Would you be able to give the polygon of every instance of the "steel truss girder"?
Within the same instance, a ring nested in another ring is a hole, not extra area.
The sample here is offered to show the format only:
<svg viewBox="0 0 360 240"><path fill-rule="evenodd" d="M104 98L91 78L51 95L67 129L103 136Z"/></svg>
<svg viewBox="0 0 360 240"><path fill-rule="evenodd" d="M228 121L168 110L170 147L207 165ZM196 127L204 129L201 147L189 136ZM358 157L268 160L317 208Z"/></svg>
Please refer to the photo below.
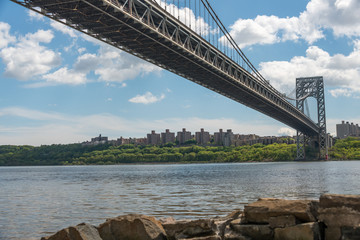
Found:
<svg viewBox="0 0 360 240"><path fill-rule="evenodd" d="M309 135L315 135L318 131L318 126L284 98L282 94L275 89L267 82L260 80L222 52L163 9L152 0L71 0L67 1L61 0L11 0L17 3L82 32L168 70L230 98L265 114Z"/></svg>
<svg viewBox="0 0 360 240"><path fill-rule="evenodd" d="M319 151L319 159L326 159L328 154L328 148L326 126L325 104L324 85L323 77L309 77L307 78L296 78L296 106L300 111L304 113L304 103L307 97L314 97L317 101L318 124L319 129L318 135ZM297 131L297 159L301 160L306 159L305 152L305 147L308 142L307 138L310 137L301 131Z"/></svg>

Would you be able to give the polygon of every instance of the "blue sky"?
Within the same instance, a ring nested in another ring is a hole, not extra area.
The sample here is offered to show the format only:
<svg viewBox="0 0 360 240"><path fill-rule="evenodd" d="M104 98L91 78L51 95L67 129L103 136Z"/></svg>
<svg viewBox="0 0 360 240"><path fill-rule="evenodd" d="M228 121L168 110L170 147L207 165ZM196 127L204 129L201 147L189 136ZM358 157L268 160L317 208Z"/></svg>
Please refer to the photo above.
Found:
<svg viewBox="0 0 360 240"><path fill-rule="evenodd" d="M32 12L10 1L1 1L0 6L0 144L26 144L35 145L82 142L101 133L111 139L121 137L143 137L152 130L162 132L167 128L175 132L185 128L193 132L203 128L212 133L220 128L230 129L239 134L278 135L294 134L294 130L264 115L180 77L99 42ZM260 0L210 0L211 4L233 37L259 71L281 92L290 93L295 87L295 77L324 76L325 83L328 132L335 134L335 124L345 120L360 124L360 16L360 2L356 0L304 0L292 1L278 0L274 1ZM309 100L310 109L316 109L315 100ZM315 113L311 111L311 117L315 117Z"/></svg>

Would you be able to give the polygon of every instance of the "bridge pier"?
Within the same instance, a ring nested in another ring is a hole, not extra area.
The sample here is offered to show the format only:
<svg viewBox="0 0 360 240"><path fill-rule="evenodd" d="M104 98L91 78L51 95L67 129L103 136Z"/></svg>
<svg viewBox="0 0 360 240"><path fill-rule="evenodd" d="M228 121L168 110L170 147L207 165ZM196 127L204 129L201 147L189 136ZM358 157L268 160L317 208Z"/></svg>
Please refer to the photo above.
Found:
<svg viewBox="0 0 360 240"><path fill-rule="evenodd" d="M319 131L317 135L313 136L308 136L300 131L297 131L297 156L296 160L328 160L328 145L326 129L325 103L324 90L324 86L323 77L310 77L306 78L296 78L296 107L304 113L304 102L306 98L310 97L314 97L317 101L317 105L318 121Z"/></svg>

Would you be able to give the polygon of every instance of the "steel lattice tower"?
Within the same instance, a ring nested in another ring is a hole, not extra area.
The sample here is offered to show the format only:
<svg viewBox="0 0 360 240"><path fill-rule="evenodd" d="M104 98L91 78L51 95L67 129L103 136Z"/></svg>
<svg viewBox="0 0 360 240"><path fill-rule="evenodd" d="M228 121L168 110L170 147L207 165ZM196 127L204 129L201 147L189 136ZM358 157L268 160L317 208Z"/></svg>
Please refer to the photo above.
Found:
<svg viewBox="0 0 360 240"><path fill-rule="evenodd" d="M324 87L323 77L310 77L306 78L296 78L296 106L300 111L304 113L304 102L306 98L310 97L314 97L317 101L318 124L319 128L318 138L319 150L319 159L327 159L328 149L326 126L325 104ZM305 151L305 147L308 143L311 136L307 136L303 133L297 130L297 160L306 160Z"/></svg>

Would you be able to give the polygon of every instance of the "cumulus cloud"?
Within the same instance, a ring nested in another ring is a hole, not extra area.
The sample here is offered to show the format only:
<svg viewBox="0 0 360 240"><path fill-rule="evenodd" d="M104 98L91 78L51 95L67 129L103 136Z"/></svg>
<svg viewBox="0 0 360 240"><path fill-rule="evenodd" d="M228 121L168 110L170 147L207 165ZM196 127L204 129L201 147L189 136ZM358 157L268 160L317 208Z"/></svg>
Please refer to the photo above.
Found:
<svg viewBox="0 0 360 240"><path fill-rule="evenodd" d="M230 34L238 44L240 47L244 47L249 46L255 44L271 44L276 43L281 41L292 40L297 40L301 37L302 33L300 31L300 23L299 19L295 17L289 18L280 18L276 16L258 16L254 19L241 19L237 20L234 24L230 26ZM304 35L311 41L310 36L314 35L310 30L305 32L303 28ZM316 38L315 36L311 38Z"/></svg>
<svg viewBox="0 0 360 240"><path fill-rule="evenodd" d="M8 46L8 44L16 41L16 39L15 37L10 35L10 25L6 23L2 22L0 22L0 49Z"/></svg>
<svg viewBox="0 0 360 240"><path fill-rule="evenodd" d="M291 128L285 127L283 127L278 130L278 134L281 136L295 136L296 134L296 130L295 130Z"/></svg>
<svg viewBox="0 0 360 240"><path fill-rule="evenodd" d="M310 46L306 51L306 56L298 56L294 57L289 61L278 61L264 62L260 63L260 71L265 78L271 80L272 85L279 90L289 94L295 87L295 80L297 77L318 76L323 76L327 87L336 88L330 92L334 96L353 96L360 94L360 44L360 40L355 41L353 50L349 55L337 54L332 56L327 52L316 46Z"/></svg>
<svg viewBox="0 0 360 240"><path fill-rule="evenodd" d="M129 102L135 103L148 104L155 103L160 101L164 99L165 97L165 95L163 94L160 96L159 97L155 96L150 92L147 92L143 95L138 95L130 99L129 98Z"/></svg>
<svg viewBox="0 0 360 240"><path fill-rule="evenodd" d="M39 30L34 33L29 33L18 38L10 35L10 24L0 22L0 57L5 65L4 76L24 81L37 79L37 82L28 84L25 87L39 87L61 85L65 84L70 85L79 85L88 82L87 76L92 73L99 77L96 80L108 82L121 82L123 87L127 86L123 81L135 78L153 72L160 72L161 68L135 57L115 48L101 44L97 53L83 53L87 50L83 48L78 49L79 56L72 67L63 67L53 70L61 64L61 53L52 51L43 44L50 44L54 37L52 30ZM52 26L58 30L74 38L74 42L77 39L76 34L69 28L55 22L51 22Z"/></svg>
<svg viewBox="0 0 360 240"><path fill-rule="evenodd" d="M298 16L282 18L275 16L258 16L254 19L240 19L230 26L230 33L241 48L255 44L271 44L284 41L295 41L302 39L312 44L325 36L322 30L327 29L332 30L335 36L360 36L360 18L357 16L360 11L360 2L357 0L311 0L308 4L305 11Z"/></svg>
<svg viewBox="0 0 360 240"><path fill-rule="evenodd" d="M333 30L336 36L360 36L360 21L359 17L360 7L360 2L357 0L313 0L309 2L309 3L305 12L301 16L309 22L317 25L320 27L327 28Z"/></svg>
<svg viewBox="0 0 360 240"><path fill-rule="evenodd" d="M80 72L84 73L88 73L92 71L98 76L100 81L111 82L121 82L135 78L153 72L159 72L162 70L160 68L152 64L133 56L112 47L102 45L99 50L97 54L93 54L87 53L79 56L74 66L74 70Z"/></svg>
<svg viewBox="0 0 360 240"><path fill-rule="evenodd" d="M85 84L87 80L85 74L77 72L70 70L65 67L60 69L53 73L45 75L42 77L50 84L54 84L56 85L61 84L76 85Z"/></svg>
<svg viewBox="0 0 360 240"><path fill-rule="evenodd" d="M43 21L45 17L42 15L34 11L30 10L28 10L28 15L30 18L30 20L37 21Z"/></svg>
<svg viewBox="0 0 360 240"><path fill-rule="evenodd" d="M21 37L15 42L14 46L10 46L3 48L0 52L0 57L3 61L5 65L5 76L13 78L20 80L29 80L36 76L40 75L45 74L55 67L61 63L61 59L60 54L53 51L40 44L43 43L50 43L54 36L52 31L39 30L36 32L27 34L23 37Z"/></svg>
<svg viewBox="0 0 360 240"><path fill-rule="evenodd" d="M53 27L55 30L60 31L60 32L73 38L76 38L77 36L77 35L75 30L63 24L52 20L50 23L51 27Z"/></svg>

